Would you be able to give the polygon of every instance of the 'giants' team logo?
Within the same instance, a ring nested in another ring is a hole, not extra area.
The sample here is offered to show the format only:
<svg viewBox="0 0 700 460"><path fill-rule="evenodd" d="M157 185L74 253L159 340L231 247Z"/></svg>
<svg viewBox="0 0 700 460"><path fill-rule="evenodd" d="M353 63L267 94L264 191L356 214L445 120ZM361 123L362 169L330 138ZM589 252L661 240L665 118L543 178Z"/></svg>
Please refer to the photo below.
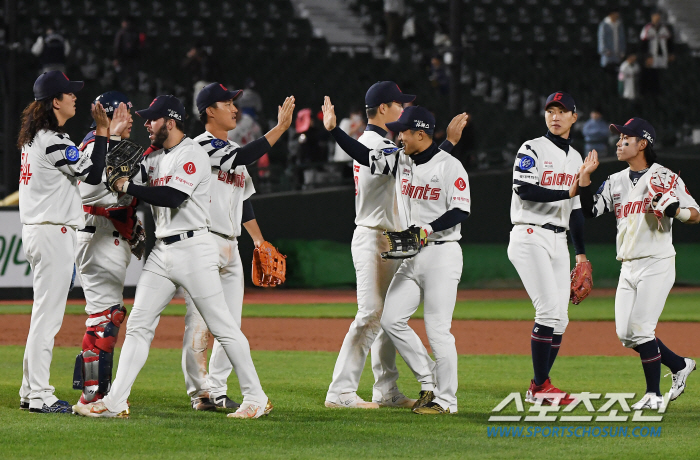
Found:
<svg viewBox="0 0 700 460"><path fill-rule="evenodd" d="M460 191L464 191L466 187L466 183L461 177L457 179L454 184Z"/></svg>
<svg viewBox="0 0 700 460"><path fill-rule="evenodd" d="M556 174L552 171L545 171L542 176L541 183L542 186L555 185L565 185L569 186L573 183L574 176L569 174L561 173Z"/></svg>
<svg viewBox="0 0 700 460"><path fill-rule="evenodd" d="M427 184L424 186L418 186L420 187L413 186L409 183L408 179L402 179L402 183L401 192L402 194L414 199L431 200L435 201L439 199L441 188L432 188Z"/></svg>
<svg viewBox="0 0 700 460"><path fill-rule="evenodd" d="M172 177L173 176L164 176L166 177L162 177L154 179L150 179L149 182L149 186L160 186L168 184Z"/></svg>
<svg viewBox="0 0 700 460"><path fill-rule="evenodd" d="M219 170L218 176L218 180L226 183L231 184L235 187L239 187L243 188L245 184L245 174L243 173L239 174L231 173L224 171Z"/></svg>
<svg viewBox="0 0 700 460"><path fill-rule="evenodd" d="M193 162L187 162L183 167L184 171L189 175L190 175L196 172L196 168Z"/></svg>
<svg viewBox="0 0 700 460"><path fill-rule="evenodd" d="M32 174L30 171L30 165L28 161L28 153L23 152L21 155L22 159L21 168L21 172L20 176L19 183L23 183L27 186Z"/></svg>
<svg viewBox="0 0 700 460"><path fill-rule="evenodd" d="M654 213L650 205L652 199L648 197L643 200L629 202L623 207L621 203L616 203L614 206L615 215L617 219L621 218L626 217L630 214Z"/></svg>

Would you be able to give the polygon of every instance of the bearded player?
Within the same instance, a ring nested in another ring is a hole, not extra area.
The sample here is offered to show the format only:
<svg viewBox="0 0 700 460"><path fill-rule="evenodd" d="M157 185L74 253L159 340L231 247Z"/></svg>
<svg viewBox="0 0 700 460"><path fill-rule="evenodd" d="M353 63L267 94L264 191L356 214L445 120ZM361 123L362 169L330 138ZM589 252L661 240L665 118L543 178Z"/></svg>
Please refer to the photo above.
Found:
<svg viewBox="0 0 700 460"><path fill-rule="evenodd" d="M608 212L614 212L617 221L616 256L622 263L615 301L615 318L617 334L623 345L639 353L646 381L645 395L631 407L635 410L648 409L656 410L665 406L660 390L661 363L668 367L672 374L672 384L668 400L676 400L684 391L688 376L696 367L696 361L676 355L655 334L655 328L675 279L675 252L672 242L671 228L674 218L682 223L695 224L700 222L700 209L679 176L656 162L656 155L653 149L656 134L651 124L640 118L633 118L623 125L610 124L610 131L620 136L617 146L617 159L627 163L629 167L608 177L594 194L591 184L591 175L599 165L597 151L591 151L580 169L579 182L580 198L585 217L596 217Z"/></svg>

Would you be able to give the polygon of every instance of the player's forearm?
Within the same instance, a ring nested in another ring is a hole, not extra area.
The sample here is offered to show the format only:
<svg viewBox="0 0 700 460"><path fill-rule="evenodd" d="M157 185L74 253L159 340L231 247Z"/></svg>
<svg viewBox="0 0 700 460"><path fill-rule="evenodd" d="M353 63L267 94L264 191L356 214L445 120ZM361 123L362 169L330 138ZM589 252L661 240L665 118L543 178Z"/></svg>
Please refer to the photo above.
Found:
<svg viewBox="0 0 700 460"><path fill-rule="evenodd" d="M354 139L337 126L329 132L341 148L344 151L351 157L361 165L369 167L369 159L371 150L360 142Z"/></svg>
<svg viewBox="0 0 700 460"><path fill-rule="evenodd" d="M570 236L575 249L575 255L585 255L584 228L585 217L581 209L576 209L571 212L569 223Z"/></svg>
<svg viewBox="0 0 700 460"><path fill-rule="evenodd" d="M442 142L439 147L440 149L449 153L451 152L454 147L454 145L451 141L447 140L446 140Z"/></svg>
<svg viewBox="0 0 700 460"><path fill-rule="evenodd" d="M693 208L678 208L675 214L675 218L679 220L684 223L691 224L696 224L700 223L700 213L697 209Z"/></svg>
<svg viewBox="0 0 700 460"><path fill-rule="evenodd" d="M581 204L581 208L584 218L591 218L595 217L594 211L594 201L592 187L590 183L586 186L579 185L579 196Z"/></svg>
<svg viewBox="0 0 700 460"><path fill-rule="evenodd" d="M147 203L154 206L172 208L177 208L189 197L186 193L168 186L142 186L129 182L126 193Z"/></svg>
<svg viewBox="0 0 700 460"><path fill-rule="evenodd" d="M92 185L96 185L101 182L103 173L105 168L105 157L107 150L107 137L103 136L95 136L94 146L91 155L91 160L92 164L90 172L84 180L85 183Z"/></svg>
<svg viewBox="0 0 700 460"><path fill-rule="evenodd" d="M243 225L246 230L251 237L254 243L255 247L259 247L264 241L261 231L257 223L257 219L253 219L243 223Z"/></svg>
<svg viewBox="0 0 700 460"><path fill-rule="evenodd" d="M279 139L286 130L278 125L274 127L269 131L264 136L269 143L270 146L274 145Z"/></svg>
<svg viewBox="0 0 700 460"><path fill-rule="evenodd" d="M570 199L569 190L554 190L523 182L517 180L513 182L517 185L515 191L521 199L528 201L544 203L559 201Z"/></svg>
<svg viewBox="0 0 700 460"><path fill-rule="evenodd" d="M241 165L248 165L255 162L271 149L271 144L264 136L250 143L231 152L223 157L221 161L221 169L228 170ZM229 168L224 168L227 161L233 157L233 162Z"/></svg>
<svg viewBox="0 0 700 460"><path fill-rule="evenodd" d="M464 221L469 217L470 213L461 209L455 208L449 210L437 219L429 224L432 228L434 232L442 231L453 227L459 224Z"/></svg>

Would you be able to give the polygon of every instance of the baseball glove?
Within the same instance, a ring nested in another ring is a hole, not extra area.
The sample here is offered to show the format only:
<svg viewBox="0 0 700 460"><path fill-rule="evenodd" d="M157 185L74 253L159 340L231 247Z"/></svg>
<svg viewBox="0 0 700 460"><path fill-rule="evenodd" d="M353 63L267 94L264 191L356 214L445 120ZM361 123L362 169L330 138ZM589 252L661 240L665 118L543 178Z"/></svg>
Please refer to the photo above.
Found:
<svg viewBox="0 0 700 460"><path fill-rule="evenodd" d="M121 178L125 178L129 179L135 175L139 169L138 165L144 153L144 149L137 144L127 139L120 142L107 153L105 161L106 165L106 183L110 190L115 191L119 191L114 189L114 183Z"/></svg>
<svg viewBox="0 0 700 460"><path fill-rule="evenodd" d="M648 182L649 196L651 200L651 208L658 222L658 228L662 230L662 220L665 214L670 217L674 216L680 204L675 191L678 181L678 175L666 168L660 168L649 175Z"/></svg>
<svg viewBox="0 0 700 460"><path fill-rule="evenodd" d="M132 238L128 240L132 254L139 260L143 257L146 247L146 236L144 228L142 222L137 217L132 234Z"/></svg>
<svg viewBox="0 0 700 460"><path fill-rule="evenodd" d="M254 249L252 264L252 281L256 286L267 287L275 287L285 282L286 268L286 256L283 255L273 246L269 242L265 241L259 247Z"/></svg>
<svg viewBox="0 0 700 460"><path fill-rule="evenodd" d="M576 264L575 268L572 270L571 275L570 299L574 305L580 304L589 294L593 287L592 272L592 267L590 261L584 261Z"/></svg>
<svg viewBox="0 0 700 460"><path fill-rule="evenodd" d="M415 226L411 226L406 230L397 232L385 231L383 233L389 241L389 251L381 253L381 257L385 259L402 259L414 257L427 242L427 232L422 228Z"/></svg>

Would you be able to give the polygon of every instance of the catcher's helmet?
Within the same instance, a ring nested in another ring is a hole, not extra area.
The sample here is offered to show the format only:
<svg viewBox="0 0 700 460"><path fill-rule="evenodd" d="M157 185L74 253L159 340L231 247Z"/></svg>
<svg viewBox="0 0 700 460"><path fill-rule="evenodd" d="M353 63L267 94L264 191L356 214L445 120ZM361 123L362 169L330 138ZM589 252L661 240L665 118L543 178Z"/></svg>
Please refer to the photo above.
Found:
<svg viewBox="0 0 700 460"><path fill-rule="evenodd" d="M96 97L93 103L100 102L102 105L108 117L111 119L115 110L117 109L120 103L124 102L129 110L134 106L126 95L118 91L108 91ZM93 121L90 128L95 128L97 124Z"/></svg>

